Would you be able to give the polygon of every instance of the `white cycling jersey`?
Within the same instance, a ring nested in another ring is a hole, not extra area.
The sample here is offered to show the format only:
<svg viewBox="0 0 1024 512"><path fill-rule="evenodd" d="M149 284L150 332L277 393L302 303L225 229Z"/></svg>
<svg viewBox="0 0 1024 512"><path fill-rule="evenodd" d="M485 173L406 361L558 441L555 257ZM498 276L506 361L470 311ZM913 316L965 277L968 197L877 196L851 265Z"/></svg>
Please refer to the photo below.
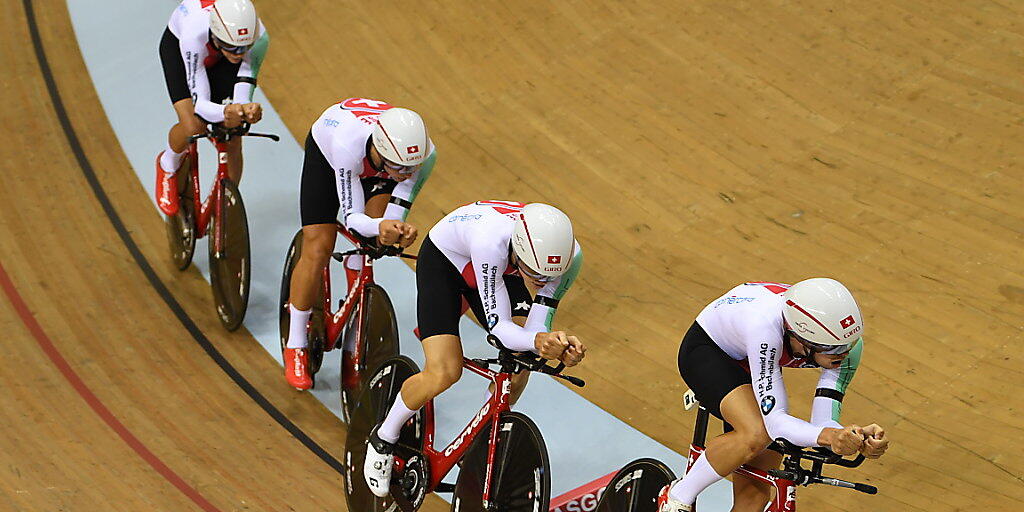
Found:
<svg viewBox="0 0 1024 512"><path fill-rule="evenodd" d="M209 14L214 2L210 0L185 0L173 11L167 27L179 41L180 49L186 72L186 79L195 107L195 113L210 123L218 123L224 120L223 105L219 105L211 101L211 91L206 71L207 67L211 66L219 59L224 58L210 41L209 30ZM258 60L263 56L254 51L244 53L237 77L255 78L258 68ZM251 100L254 84L250 82L241 81L235 84L232 97L236 103L244 103ZM258 42L268 36L261 21L256 39Z"/></svg>
<svg viewBox="0 0 1024 512"><path fill-rule="evenodd" d="M772 439L781 437L801 446L817 446L817 438L823 428L842 428L838 422L843 395L856 370L862 353L863 341L857 344L839 368L823 368L812 405L811 423L788 415L788 401L783 380L782 367L817 367L806 360L793 357L784 345L783 301L782 294L790 285L758 282L739 285L705 307L697 317L696 321L719 347L734 360L747 362L755 396L761 409L766 430Z"/></svg>
<svg viewBox="0 0 1024 512"><path fill-rule="evenodd" d="M536 352L534 342L537 332L549 332L557 304L574 281L582 265L582 251L579 243L575 244L574 261L566 273L545 284L537 293L537 297L531 305L524 328L516 325L512 320L510 299L502 275L517 272L510 265L510 243L515 223L525 203L506 201L479 201L456 209L440 220L429 232L430 239L463 276L469 286L477 289L483 306L488 330L500 339L503 345L512 350Z"/></svg>
<svg viewBox="0 0 1024 512"><path fill-rule="evenodd" d="M365 196L359 179L372 177L389 178L387 172L374 170L367 159L368 142L379 115L393 106L385 102L363 98L349 98L327 108L312 126L311 131L314 141L334 171L341 212L339 217L344 225L368 237L379 235L379 225L382 220L403 220L427 177L432 165L431 157L435 147L428 139L428 158L419 170L403 181L398 183L391 195L392 199L387 206L383 217L378 219L371 218L365 214Z"/></svg>

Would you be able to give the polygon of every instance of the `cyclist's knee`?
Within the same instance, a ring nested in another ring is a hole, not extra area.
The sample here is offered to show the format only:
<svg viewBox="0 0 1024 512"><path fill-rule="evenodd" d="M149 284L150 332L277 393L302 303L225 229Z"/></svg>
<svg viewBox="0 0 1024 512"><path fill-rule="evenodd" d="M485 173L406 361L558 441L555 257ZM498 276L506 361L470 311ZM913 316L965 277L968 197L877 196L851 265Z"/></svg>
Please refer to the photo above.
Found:
<svg viewBox="0 0 1024 512"><path fill-rule="evenodd" d="M333 250L335 241L332 233L330 234L322 233L317 230L304 231L302 251L300 258L307 261L315 264L316 268L321 269L327 265Z"/></svg>
<svg viewBox="0 0 1024 512"><path fill-rule="evenodd" d="M186 118L184 125L188 131L192 135L197 135L205 133L206 129L205 124L197 116L193 115Z"/></svg>
<svg viewBox="0 0 1024 512"><path fill-rule="evenodd" d="M763 452L772 441L763 426L762 428L739 432L739 437L748 455L747 460L752 459Z"/></svg>

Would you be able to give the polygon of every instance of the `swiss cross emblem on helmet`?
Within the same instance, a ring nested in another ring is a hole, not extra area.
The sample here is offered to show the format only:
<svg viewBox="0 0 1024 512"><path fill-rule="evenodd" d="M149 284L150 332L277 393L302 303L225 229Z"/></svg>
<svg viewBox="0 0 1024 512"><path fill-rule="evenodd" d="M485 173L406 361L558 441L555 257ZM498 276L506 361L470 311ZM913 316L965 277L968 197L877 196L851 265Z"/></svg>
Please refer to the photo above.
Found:
<svg viewBox="0 0 1024 512"><path fill-rule="evenodd" d="M841 327L844 328L848 328L855 324L856 322L853 316L851 315L841 320Z"/></svg>
<svg viewBox="0 0 1024 512"><path fill-rule="evenodd" d="M547 263L550 264L560 264L561 262L561 256L559 255L549 255L547 258Z"/></svg>
<svg viewBox="0 0 1024 512"><path fill-rule="evenodd" d="M237 32L239 36L249 35L249 29L247 28L239 28Z"/></svg>
<svg viewBox="0 0 1024 512"><path fill-rule="evenodd" d="M412 145L407 147L407 154L418 154L420 150L419 149L418 145Z"/></svg>

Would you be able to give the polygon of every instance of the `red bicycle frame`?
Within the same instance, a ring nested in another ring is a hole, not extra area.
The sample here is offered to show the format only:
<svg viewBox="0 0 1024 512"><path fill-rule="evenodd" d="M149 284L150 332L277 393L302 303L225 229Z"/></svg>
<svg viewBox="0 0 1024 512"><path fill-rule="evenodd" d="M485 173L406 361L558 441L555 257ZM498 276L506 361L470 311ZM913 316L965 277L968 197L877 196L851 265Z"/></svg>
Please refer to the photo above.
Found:
<svg viewBox="0 0 1024 512"><path fill-rule="evenodd" d="M761 469L744 465L736 469L733 473L756 479L773 486L776 490L776 497L765 507L765 512L796 512L796 485L793 481L771 475ZM690 444L687 473L696 460L703 452L705 448ZM695 505L694 511L698 510Z"/></svg>
<svg viewBox="0 0 1024 512"><path fill-rule="evenodd" d="M196 221L196 239L206 236L211 214L213 215L215 237L212 241L216 254L221 254L222 250L223 238L220 224L222 216L220 210L222 189L221 185L222 179L229 178L227 162L227 143L208 133L205 137L214 145L217 150L218 166L216 178L210 192L205 201L200 202L199 165L197 141L193 140L189 145L188 156L193 164L190 177L193 190L194 211L197 212ZM212 212L209 206L212 199L215 208Z"/></svg>
<svg viewBox="0 0 1024 512"><path fill-rule="evenodd" d="M489 502L492 482L492 473L490 469L494 464L498 433L498 424L502 413L510 410L510 398L511 373L494 371L464 357L463 364L464 368L491 381L496 391L464 428L443 450L434 449L434 410L433 401L428 401L424 407L424 432L422 453L429 463L430 469L430 481L426 492L431 492L437 489L442 480L461 459L472 443L485 427L491 425L487 456L487 470L482 495L485 504ZM406 461L395 458L395 471L399 473L405 466Z"/></svg>
<svg viewBox="0 0 1024 512"><path fill-rule="evenodd" d="M338 311L331 313L331 300L330 265L324 267L322 277L323 294L324 300L323 305L324 317L327 338L324 350L329 351L334 349L345 325L349 319L356 303L355 297L360 297L366 286L373 283L373 259L369 258L364 254L354 254L348 257L358 257L362 259L362 266L357 279L349 290ZM361 247L361 243L346 229L338 223L337 230L356 247ZM362 357L356 350L355 358ZM366 308L360 308L361 315ZM353 361L358 364L358 359Z"/></svg>

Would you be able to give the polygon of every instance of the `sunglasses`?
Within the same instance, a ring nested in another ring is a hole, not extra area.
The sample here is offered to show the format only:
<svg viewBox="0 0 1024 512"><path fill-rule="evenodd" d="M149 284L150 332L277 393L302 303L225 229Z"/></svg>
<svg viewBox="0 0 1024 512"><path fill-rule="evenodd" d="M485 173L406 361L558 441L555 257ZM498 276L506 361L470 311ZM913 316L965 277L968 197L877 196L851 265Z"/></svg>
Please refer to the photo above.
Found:
<svg viewBox="0 0 1024 512"><path fill-rule="evenodd" d="M801 337L793 331L789 331L794 338L806 348L812 352L830 355L842 355L850 352L859 340L859 338L849 343L842 345L828 345L815 343Z"/></svg>
<svg viewBox="0 0 1024 512"><path fill-rule="evenodd" d="M388 169L402 175L410 175L414 173L419 170L420 165L416 165L408 166L397 164L391 162L386 159L382 158L383 165Z"/></svg>
<svg viewBox="0 0 1024 512"><path fill-rule="evenodd" d="M518 257L515 257L515 261L514 265L521 273L535 281L544 282L551 282L554 278L550 276L547 276L537 273L521 262Z"/></svg>
<svg viewBox="0 0 1024 512"><path fill-rule="evenodd" d="M215 45L220 49L232 54L239 55L245 54L251 47L251 45L239 46L232 46L225 43L214 37L213 40Z"/></svg>

